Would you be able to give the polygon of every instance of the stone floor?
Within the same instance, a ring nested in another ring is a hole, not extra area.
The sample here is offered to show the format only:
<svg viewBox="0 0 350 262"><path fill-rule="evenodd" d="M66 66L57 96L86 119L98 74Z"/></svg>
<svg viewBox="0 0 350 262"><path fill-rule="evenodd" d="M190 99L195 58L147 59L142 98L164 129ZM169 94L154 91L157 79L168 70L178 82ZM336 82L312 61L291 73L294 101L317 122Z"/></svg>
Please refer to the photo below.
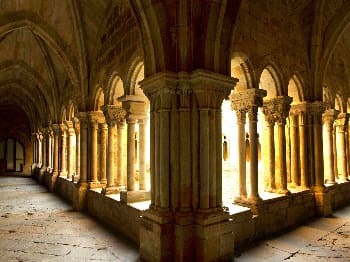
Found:
<svg viewBox="0 0 350 262"><path fill-rule="evenodd" d="M346 207L334 213L332 217L328 218L322 218L303 226L301 226L290 232L282 235L278 237L260 242L254 247L244 252L235 258L236 262L273 261L308 261L312 262L321 261L340 261L338 262L350 261L350 207Z"/></svg>
<svg viewBox="0 0 350 262"><path fill-rule="evenodd" d="M138 248L129 243L124 239L113 234L86 215L82 213L72 211L71 207L30 178L16 177L0 177L0 261L4 261L8 262L13 261L137 261L139 256Z"/></svg>

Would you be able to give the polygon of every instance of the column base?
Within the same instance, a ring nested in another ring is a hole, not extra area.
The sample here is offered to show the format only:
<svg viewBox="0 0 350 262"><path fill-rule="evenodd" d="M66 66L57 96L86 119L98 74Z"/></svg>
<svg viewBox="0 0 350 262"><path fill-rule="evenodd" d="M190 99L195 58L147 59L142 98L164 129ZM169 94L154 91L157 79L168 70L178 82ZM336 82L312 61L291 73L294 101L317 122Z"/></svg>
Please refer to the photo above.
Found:
<svg viewBox="0 0 350 262"><path fill-rule="evenodd" d="M269 187L264 191L267 192L272 193L276 193L276 188L274 187Z"/></svg>
<svg viewBox="0 0 350 262"><path fill-rule="evenodd" d="M106 179L102 179L101 178L100 183L102 187L106 187L107 183L107 180Z"/></svg>
<svg viewBox="0 0 350 262"><path fill-rule="evenodd" d="M77 190L73 190L73 206L74 210L79 211L85 210L87 206L87 200L86 195L88 188L88 184L84 182L81 182L83 183L77 184Z"/></svg>
<svg viewBox="0 0 350 262"><path fill-rule="evenodd" d="M126 203L132 203L137 202L150 200L150 191L128 191L122 190L124 191L120 191L120 201Z"/></svg>
<svg viewBox="0 0 350 262"><path fill-rule="evenodd" d="M60 177L67 177L67 172L65 171L60 171L59 174Z"/></svg>
<svg viewBox="0 0 350 262"><path fill-rule="evenodd" d="M234 223L230 219L230 214L221 210L210 214L204 213L197 213L195 217L195 226L194 224L195 236L194 243L195 257L194 261L232 261L234 256ZM184 262L186 259L194 251L190 251L190 253L182 257ZM185 245L187 244L182 242L181 245Z"/></svg>
<svg viewBox="0 0 350 262"><path fill-rule="evenodd" d="M255 215L258 215L261 209L261 208L263 201L259 196L255 196L253 197L245 198L235 199L235 202L233 203L250 208L252 213Z"/></svg>
<svg viewBox="0 0 350 262"><path fill-rule="evenodd" d="M73 175L72 178L72 182L77 183L79 182L80 176L78 175Z"/></svg>
<svg viewBox="0 0 350 262"><path fill-rule="evenodd" d="M54 171L51 177L49 186L49 190L50 192L54 192L55 188L55 186L57 179L59 175L60 174L56 171Z"/></svg>
<svg viewBox="0 0 350 262"><path fill-rule="evenodd" d="M114 194L118 194L120 192L118 187L114 186L110 187L107 187L103 188L101 193L104 195Z"/></svg>
<svg viewBox="0 0 350 262"><path fill-rule="evenodd" d="M322 191L316 192L314 193L315 197L316 209L316 213L320 216L329 216L332 214L331 195L328 190L324 190Z"/></svg>
<svg viewBox="0 0 350 262"><path fill-rule="evenodd" d="M286 195L290 195L292 193L287 189L277 189L276 192L278 194Z"/></svg>
<svg viewBox="0 0 350 262"><path fill-rule="evenodd" d="M156 209L149 209L144 212L140 224L140 250L141 260L152 261L232 261L234 254L234 225L228 213L217 209L200 211L196 213L188 212L178 212L174 214Z"/></svg>
<svg viewBox="0 0 350 262"><path fill-rule="evenodd" d="M89 182L88 183L88 188L91 189L100 188L102 187L99 181L91 181Z"/></svg>
<svg viewBox="0 0 350 262"><path fill-rule="evenodd" d="M160 212L153 209L151 209L144 211L140 221L140 255L141 261L174 261L174 249L173 245L174 239L174 231L173 218L171 212Z"/></svg>

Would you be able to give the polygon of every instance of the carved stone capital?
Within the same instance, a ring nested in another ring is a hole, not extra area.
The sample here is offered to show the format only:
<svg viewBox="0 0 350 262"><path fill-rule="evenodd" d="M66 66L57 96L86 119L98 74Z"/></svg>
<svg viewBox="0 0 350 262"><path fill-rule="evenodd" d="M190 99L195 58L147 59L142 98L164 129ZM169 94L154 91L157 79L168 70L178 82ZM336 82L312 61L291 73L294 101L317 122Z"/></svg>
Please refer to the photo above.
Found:
<svg viewBox="0 0 350 262"><path fill-rule="evenodd" d="M103 112L105 116L107 124L110 125L112 125L119 124L120 122L124 122L126 114L126 112L122 107L114 105L107 105L103 106Z"/></svg>
<svg viewBox="0 0 350 262"><path fill-rule="evenodd" d="M322 116L323 123L326 125L328 130L331 131L333 127L334 122L337 117L339 113L339 111L334 109L329 109L325 111Z"/></svg>
<svg viewBox="0 0 350 262"><path fill-rule="evenodd" d="M57 124L52 124L51 127L53 131L53 133L56 137L57 136L59 135L61 130L60 129L60 125L56 123Z"/></svg>
<svg viewBox="0 0 350 262"><path fill-rule="evenodd" d="M268 124L272 124L273 121L277 122L277 124L281 125L285 125L286 123L286 119L289 115L290 105L292 101L292 98L287 96L282 96L278 97L269 99L265 99L263 103L263 112L265 116L265 119L271 123Z"/></svg>
<svg viewBox="0 0 350 262"><path fill-rule="evenodd" d="M259 89L255 89L251 88L253 89L247 89L243 91L237 92L233 92L230 97L231 103L231 108L236 111L242 109L249 110L249 108L254 106L259 107L263 106L263 99L267 94L266 90Z"/></svg>
<svg viewBox="0 0 350 262"><path fill-rule="evenodd" d="M348 114L346 113L340 113L339 115L338 113L338 117L335 121L335 124L338 128L339 132L344 132L346 131L346 127L348 120Z"/></svg>

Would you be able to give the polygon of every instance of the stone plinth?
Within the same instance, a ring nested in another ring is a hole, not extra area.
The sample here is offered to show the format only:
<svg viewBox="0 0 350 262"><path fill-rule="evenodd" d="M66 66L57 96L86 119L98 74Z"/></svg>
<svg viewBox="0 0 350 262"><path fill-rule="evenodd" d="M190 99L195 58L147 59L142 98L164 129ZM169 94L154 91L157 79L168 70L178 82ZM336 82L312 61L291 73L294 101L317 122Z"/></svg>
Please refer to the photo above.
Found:
<svg viewBox="0 0 350 262"><path fill-rule="evenodd" d="M150 191L142 191L144 190L136 191L126 191L122 190L124 191L120 191L120 198L121 202L127 203L131 203L143 201L150 200Z"/></svg>

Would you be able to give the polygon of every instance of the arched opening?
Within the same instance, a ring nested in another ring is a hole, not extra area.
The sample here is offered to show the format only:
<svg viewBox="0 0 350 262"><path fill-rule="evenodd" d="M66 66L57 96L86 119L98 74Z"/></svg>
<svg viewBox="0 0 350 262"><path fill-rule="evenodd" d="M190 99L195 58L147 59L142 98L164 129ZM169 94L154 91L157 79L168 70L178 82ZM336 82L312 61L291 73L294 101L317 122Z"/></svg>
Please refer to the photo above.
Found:
<svg viewBox="0 0 350 262"><path fill-rule="evenodd" d="M96 111L100 111L100 112L102 111L102 107L104 104L104 93L102 87L99 86L97 89L95 96L93 107L93 110Z"/></svg>
<svg viewBox="0 0 350 262"><path fill-rule="evenodd" d="M10 172L23 172L23 167L25 163L25 150L23 144L19 141L14 138L5 138L1 140L0 141L0 173L5 172L3 171Z"/></svg>

